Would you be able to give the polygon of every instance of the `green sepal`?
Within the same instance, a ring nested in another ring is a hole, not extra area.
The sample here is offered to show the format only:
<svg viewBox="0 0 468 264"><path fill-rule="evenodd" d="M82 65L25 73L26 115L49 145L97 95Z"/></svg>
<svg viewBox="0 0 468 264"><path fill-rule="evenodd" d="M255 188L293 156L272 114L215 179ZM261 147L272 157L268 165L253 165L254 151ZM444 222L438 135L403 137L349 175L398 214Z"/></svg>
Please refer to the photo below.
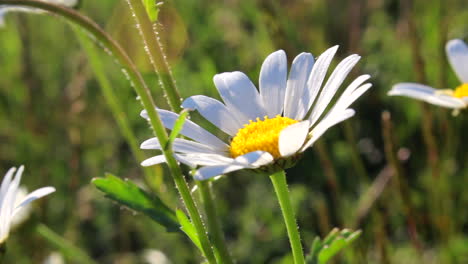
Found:
<svg viewBox="0 0 468 264"><path fill-rule="evenodd" d="M174 211L164 204L157 196L151 195L137 186L137 185L128 180L123 180L111 174L106 173L105 178L96 178L92 179L92 183L101 191L104 192L106 197L130 208L138 212L141 212L148 216L153 220L165 227L168 232L173 232L180 231L180 226Z"/></svg>

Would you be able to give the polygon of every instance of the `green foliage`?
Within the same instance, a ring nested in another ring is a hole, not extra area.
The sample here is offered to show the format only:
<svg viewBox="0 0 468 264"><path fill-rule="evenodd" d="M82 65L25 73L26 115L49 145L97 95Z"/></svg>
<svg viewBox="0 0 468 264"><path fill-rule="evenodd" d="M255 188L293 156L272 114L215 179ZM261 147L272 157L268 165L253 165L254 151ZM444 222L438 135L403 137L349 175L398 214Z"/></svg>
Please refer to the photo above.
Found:
<svg viewBox="0 0 468 264"><path fill-rule="evenodd" d="M324 264L328 262L331 258L337 254L343 249L351 244L355 240L360 236L361 232L360 230L353 232L347 229L339 230L338 228L334 228L322 241L318 235L314 240L311 247L310 252L306 259L306 264Z"/></svg>
<svg viewBox="0 0 468 264"><path fill-rule="evenodd" d="M189 110L185 109L183 110L182 110L178 118L175 122L171 132L169 135L168 144L172 144L179 134L183 127L187 117L189 113Z"/></svg>
<svg viewBox="0 0 468 264"><path fill-rule="evenodd" d="M176 215L179 222L181 226L181 230L187 235L198 248L201 252L202 250L201 244L197 234L195 228L183 211L180 210L176 210Z"/></svg>
<svg viewBox="0 0 468 264"><path fill-rule="evenodd" d="M151 21L154 22L158 19L159 8L157 2L156 4L156 0L142 0L148 15Z"/></svg>
<svg viewBox="0 0 468 264"><path fill-rule="evenodd" d="M138 212L141 212L148 216L155 221L165 227L168 232L175 232L180 230L178 221L174 212L167 206L155 195L151 195L140 188L135 184L128 180L123 180L111 174L107 173L105 178L95 178L91 181L100 191L104 192L106 197L130 208Z"/></svg>
<svg viewBox="0 0 468 264"><path fill-rule="evenodd" d="M62 237L53 231L43 224L39 224L37 227L37 231L47 242L51 244L59 250L67 260L75 263L92 264L98 264L94 260L89 257L83 250L70 243L70 241Z"/></svg>

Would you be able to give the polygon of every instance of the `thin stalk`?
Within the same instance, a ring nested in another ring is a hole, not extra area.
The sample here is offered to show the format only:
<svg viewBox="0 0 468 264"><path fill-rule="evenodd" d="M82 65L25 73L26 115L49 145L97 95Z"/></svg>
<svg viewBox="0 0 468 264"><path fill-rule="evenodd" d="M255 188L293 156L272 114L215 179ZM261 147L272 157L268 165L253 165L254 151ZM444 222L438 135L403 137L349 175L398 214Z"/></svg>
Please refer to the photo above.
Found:
<svg viewBox="0 0 468 264"><path fill-rule="evenodd" d="M164 54L163 48L158 35L159 34L157 24L153 24L149 18L144 6L143 7L142 0L126 0L133 14L139 32L142 38L147 53L154 70L160 81L159 83L163 90L166 98L172 111L180 112L181 97L177 89L177 87L168 63Z"/></svg>
<svg viewBox="0 0 468 264"><path fill-rule="evenodd" d="M168 103L171 109L176 112L180 112L182 99L178 90L169 65L167 61L159 35L158 24L151 21L141 0L126 0L129 6L134 18L139 32L145 46L145 50L147 53L154 70L160 81L160 85L163 90ZM214 202L209 188L200 187L200 191L202 195L206 214L209 232L216 232L212 234L215 245L220 254L221 260L225 263L233 263L225 244L219 223L217 219L213 219L213 217L217 218L215 211ZM201 187L206 183L196 183Z"/></svg>
<svg viewBox="0 0 468 264"><path fill-rule="evenodd" d="M340 189L339 184L337 180L336 171L334 167L325 143L321 140L318 140L315 144L315 148L314 148L318 155L326 180L327 185L330 191L333 205L332 208L338 209L334 212L339 223L341 223L342 219L340 213L341 215L342 210L340 210L341 205L339 200L340 194Z"/></svg>
<svg viewBox="0 0 468 264"><path fill-rule="evenodd" d="M91 257L86 254L86 252L74 245L68 240L61 236L56 233L43 224L39 224L36 230L46 241L58 249L62 253L64 257L72 262L81 263L92 264L96 264L99 262L94 261Z"/></svg>
<svg viewBox="0 0 468 264"><path fill-rule="evenodd" d="M294 211L292 207L288 189L286 180L286 176L284 171L279 171L269 176L273 185L281 208L283 216L285 222L290 243L295 264L303 264L305 263L302 246Z"/></svg>
<svg viewBox="0 0 468 264"><path fill-rule="evenodd" d="M73 27L78 40L80 44L87 54L88 56L89 63L98 82L105 100L114 117L123 136L127 142L134 157L136 158L137 162L142 162L145 158L139 147L138 141L129 124L127 115L123 110L119 101L111 86L109 80L105 77L104 66L99 58L97 50L88 38L79 28ZM143 171L147 179L152 179L155 177L161 177L154 174L152 169L147 167L143 167Z"/></svg>
<svg viewBox="0 0 468 264"><path fill-rule="evenodd" d="M406 181L404 180L403 169L402 169L396 154L394 141L393 134L393 125L391 121L391 117L389 112L384 112L382 115L382 130L384 142L385 155L395 175L396 186L397 186L400 197L402 199L407 222L409 235L413 245L416 250L420 253L422 252L422 245L418 237L417 225L415 219L412 203L410 199L410 195Z"/></svg>
<svg viewBox="0 0 468 264"><path fill-rule="evenodd" d="M220 263L228 264L232 264L233 262L225 242L221 227L212 195L211 188L211 183L207 181L197 181L197 184L201 193L203 203L207 218L207 223L208 229L213 241L215 248L217 251L217 256Z"/></svg>
<svg viewBox="0 0 468 264"><path fill-rule="evenodd" d="M402 10L407 22L413 59L413 67L416 73L416 78L419 83L427 84L427 80L425 72L425 64L420 49L421 45L418 36L416 26L412 12L412 0L401 0ZM421 103L422 117L423 139L428 150L428 162L431 167L432 177L437 178L440 176L439 159L438 151L435 138L432 132L433 128L432 120L433 116L426 103Z"/></svg>
<svg viewBox="0 0 468 264"><path fill-rule="evenodd" d="M151 96L148 88L141 75L137 70L134 64L122 48L104 31L93 21L72 9L57 5L35 0L0 0L0 5L23 6L37 8L62 16L71 22L82 28L90 34L111 53L112 53L122 66L140 99L150 119L150 124L156 136L162 145L166 145L168 139L168 135L156 110L156 106ZM176 185L187 209L195 227L203 249L203 253L207 259L209 263L216 263L207 235L197 208L186 183L179 166L173 155L173 152L171 148L162 150L165 157L170 171L174 179Z"/></svg>

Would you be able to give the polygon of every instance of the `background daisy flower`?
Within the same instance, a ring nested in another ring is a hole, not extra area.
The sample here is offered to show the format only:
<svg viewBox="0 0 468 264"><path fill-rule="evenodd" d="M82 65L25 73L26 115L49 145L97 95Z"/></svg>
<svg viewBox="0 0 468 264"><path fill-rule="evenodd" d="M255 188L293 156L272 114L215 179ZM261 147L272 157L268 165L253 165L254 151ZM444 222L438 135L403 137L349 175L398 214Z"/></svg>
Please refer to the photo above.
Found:
<svg viewBox="0 0 468 264"><path fill-rule="evenodd" d="M189 139L176 139L173 146L176 160L192 167L201 167L194 175L198 181L242 169L259 169L272 172L292 166L297 160L300 154L308 148L329 128L353 116L355 112L348 107L366 91L370 88L372 84L362 84L371 76L363 74L351 83L332 107L326 111L332 99L345 78L361 57L354 54L341 61L323 86L328 67L338 48L334 46L326 51L315 61L311 53L302 53L294 59L288 77L286 53L280 50L269 55L262 65L259 80L259 91L243 72L228 72L215 75L214 82L224 103L206 96L198 95L187 98L182 104L182 108L197 110L202 116L231 137L230 142L225 142L188 119L180 133ZM166 128L171 129L179 115L166 110L157 109ZM151 138L141 144L141 149L162 149L157 138ZM163 154L142 161L142 166L151 166L165 161ZM148 118L145 110L141 116Z"/></svg>
<svg viewBox="0 0 468 264"><path fill-rule="evenodd" d="M46 187L40 188L26 195L21 194L21 187L19 186L24 168L24 166L20 166L17 172L15 167L8 170L2 181L0 188L0 244L4 243L8 237L11 226L17 220L17 216L21 216L21 212L33 201L51 193L55 191L55 187Z"/></svg>
<svg viewBox="0 0 468 264"><path fill-rule="evenodd" d="M0 26L3 26L5 22L4 21L4 17L7 12L13 12L11 11L22 12L44 13L39 9L23 7L11 6L4 6L0 8ZM47 2L53 4L64 5L62 6L72 7L76 6L79 2L79 0L42 0L40 1Z"/></svg>
<svg viewBox="0 0 468 264"><path fill-rule="evenodd" d="M449 40L446 46L446 52L451 65L462 84L454 89L436 89L422 84L414 83L399 83L393 86L388 95L393 96L397 95L404 96L424 101L436 105L457 110L465 108L468 106L468 46L460 39Z"/></svg>

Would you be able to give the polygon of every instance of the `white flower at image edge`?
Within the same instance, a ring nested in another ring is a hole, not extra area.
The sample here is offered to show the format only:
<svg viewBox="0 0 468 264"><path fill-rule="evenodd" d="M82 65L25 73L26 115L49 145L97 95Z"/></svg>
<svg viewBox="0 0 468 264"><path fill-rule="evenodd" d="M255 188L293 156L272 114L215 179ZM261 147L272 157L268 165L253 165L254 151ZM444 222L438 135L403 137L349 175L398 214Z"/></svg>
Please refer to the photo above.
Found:
<svg viewBox="0 0 468 264"><path fill-rule="evenodd" d="M461 40L455 39L449 41L446 46L446 52L450 63L457 76L462 84L454 89L435 89L426 85L415 83L399 83L393 86L387 95L394 96L404 96L420 100L443 107L459 110L468 107L468 46Z"/></svg>
<svg viewBox="0 0 468 264"><path fill-rule="evenodd" d="M371 77L367 75L359 76L346 88L334 105L329 108L329 104L347 75L361 58L357 55L351 55L339 63L324 85L323 84L330 64L339 46L334 46L326 51L315 60L311 53L302 53L295 58L288 75L286 53L282 50L276 51L268 56L262 65L259 81L259 91L243 72L228 72L215 75L214 82L224 103L204 95L197 95L187 98L182 104L182 108L196 110L206 119L232 138L228 143L223 141L198 125L187 119L180 133L190 140L178 138L174 141L173 147L175 158L180 162L198 169L194 176L199 181L241 169L256 169L272 172L291 167L298 159L301 153L311 146L328 128L353 116L355 112L348 107L365 92L370 88L371 84L362 84ZM166 110L158 109L157 110L166 128L171 129L179 115ZM141 144L141 149L162 149L157 138L151 138ZM149 166L165 162L163 154L142 161L142 166ZM148 120L147 112L143 111L141 115Z"/></svg>
<svg viewBox="0 0 468 264"><path fill-rule="evenodd" d="M25 7L5 5L0 7L0 26L4 26L4 15L8 12L24 12L40 13L44 12L38 9ZM76 6L78 4L79 0L41 0L39 1L47 2L53 4L64 5L62 6L72 7Z"/></svg>
<svg viewBox="0 0 468 264"><path fill-rule="evenodd" d="M55 191L55 188L51 187L45 187L38 189L27 195L21 194L21 187L19 186L24 166L20 166L17 172L15 167L8 170L2 181L0 189L0 244L3 244L8 237L10 229L14 222L19 220L25 216L21 217L22 210L27 210L27 206L33 201L51 193Z"/></svg>

